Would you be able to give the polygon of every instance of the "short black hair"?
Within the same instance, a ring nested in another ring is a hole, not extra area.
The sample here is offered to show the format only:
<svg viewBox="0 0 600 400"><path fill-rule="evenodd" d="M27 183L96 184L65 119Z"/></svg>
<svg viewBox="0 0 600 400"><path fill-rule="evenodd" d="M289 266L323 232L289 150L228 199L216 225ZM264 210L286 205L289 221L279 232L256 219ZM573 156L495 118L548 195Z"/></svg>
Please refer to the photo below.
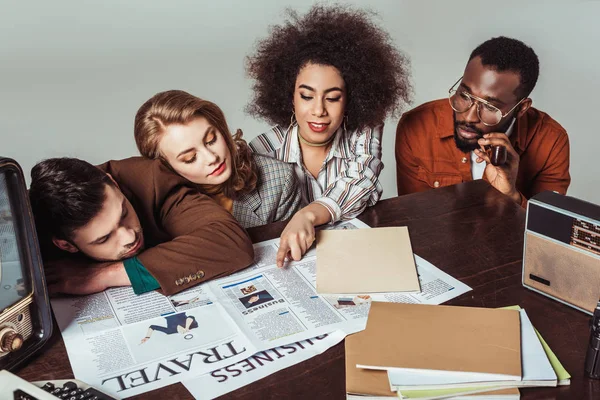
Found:
<svg viewBox="0 0 600 400"><path fill-rule="evenodd" d="M245 109L249 114L285 127L290 123L295 82L300 69L310 63L333 66L339 70L345 82L348 93L348 102L346 106L347 128L351 130L368 126L372 127L382 123L388 115L394 115L411 101L412 87L409 81L410 66L408 57L397 49L388 33L375 23L370 12L341 5L314 5L304 16L287 9L286 18L281 24L270 27L270 35L258 42L254 54L247 57L246 70L249 77L253 79L253 98Z"/></svg>
<svg viewBox="0 0 600 400"><path fill-rule="evenodd" d="M65 240L72 240L74 231L86 225L101 211L106 197L106 186L115 184L106 173L88 162L79 159L78 158L52 158L40 162L32 168L29 196L39 238L50 239L54 237Z"/></svg>
<svg viewBox="0 0 600 400"><path fill-rule="evenodd" d="M495 70L500 72L505 71L511 71L519 73L520 77L520 83L517 95L519 97L528 97L534 88L538 79L539 73L539 59L533 49L521 41L503 36L499 36L486 41L478 46L470 55L469 61L479 56L483 65L490 66Z"/></svg>

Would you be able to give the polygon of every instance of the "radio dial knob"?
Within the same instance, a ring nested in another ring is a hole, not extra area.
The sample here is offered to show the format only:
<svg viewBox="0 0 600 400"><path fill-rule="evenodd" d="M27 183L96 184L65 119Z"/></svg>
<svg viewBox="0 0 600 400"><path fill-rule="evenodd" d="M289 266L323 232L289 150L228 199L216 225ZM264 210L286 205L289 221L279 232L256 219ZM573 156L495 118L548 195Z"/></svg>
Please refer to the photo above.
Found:
<svg viewBox="0 0 600 400"><path fill-rule="evenodd" d="M15 351L19 350L22 346L23 342L23 338L21 334L17 333L16 331L10 328L0 337L0 350L4 352L8 352Z"/></svg>

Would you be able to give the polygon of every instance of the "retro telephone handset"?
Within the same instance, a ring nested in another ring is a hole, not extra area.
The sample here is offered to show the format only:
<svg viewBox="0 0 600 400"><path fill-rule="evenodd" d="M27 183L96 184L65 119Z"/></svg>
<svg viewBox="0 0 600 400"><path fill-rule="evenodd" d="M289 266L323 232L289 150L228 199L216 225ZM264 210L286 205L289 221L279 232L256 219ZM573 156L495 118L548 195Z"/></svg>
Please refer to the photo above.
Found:
<svg viewBox="0 0 600 400"><path fill-rule="evenodd" d="M600 301L599 301L594 312L591 320L590 321L590 337L586 354L584 369L585 373L589 378L596 379L600 379Z"/></svg>
<svg viewBox="0 0 600 400"><path fill-rule="evenodd" d="M492 165L496 166L500 166L505 164L507 160L507 151L505 146L499 145L489 146L488 153Z"/></svg>

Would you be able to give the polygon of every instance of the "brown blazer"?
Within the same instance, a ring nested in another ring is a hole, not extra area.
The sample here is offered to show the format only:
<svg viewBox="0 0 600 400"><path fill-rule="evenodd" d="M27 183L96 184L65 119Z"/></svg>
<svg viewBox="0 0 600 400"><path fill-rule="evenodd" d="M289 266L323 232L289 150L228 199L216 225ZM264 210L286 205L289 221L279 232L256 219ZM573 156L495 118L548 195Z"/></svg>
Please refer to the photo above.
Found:
<svg viewBox="0 0 600 400"><path fill-rule="evenodd" d="M171 171L159 160L151 160L140 157L135 157L117 161L111 161L98 166L113 177L136 211L142 226L146 247L144 251L137 256L139 260L160 284L162 292L167 296L212 279L230 274L249 266L253 261L253 246L247 234L232 215L207 196L200 193L192 187L186 186L186 181Z"/></svg>
<svg viewBox="0 0 600 400"><path fill-rule="evenodd" d="M395 151L398 195L402 195L455 184L472 180L470 154L461 152L456 146L454 140L453 112L446 98L426 103L404 114L397 127ZM516 121L510 140L520 158L516 187L522 195L521 205L525 207L529 198L542 191L551 190L565 195L570 183L569 166L569 141L565 129L548 115L534 108L529 108L525 114Z"/></svg>

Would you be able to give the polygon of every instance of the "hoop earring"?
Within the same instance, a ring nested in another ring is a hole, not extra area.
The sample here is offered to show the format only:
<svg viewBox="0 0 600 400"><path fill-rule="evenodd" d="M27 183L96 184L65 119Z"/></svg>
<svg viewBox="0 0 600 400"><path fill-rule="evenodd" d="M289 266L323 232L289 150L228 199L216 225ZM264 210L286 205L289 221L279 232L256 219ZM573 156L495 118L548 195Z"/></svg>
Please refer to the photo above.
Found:
<svg viewBox="0 0 600 400"><path fill-rule="evenodd" d="M292 110L292 114L290 120L290 124L288 128L288 132L294 125L297 125L297 121L294 110Z"/></svg>

